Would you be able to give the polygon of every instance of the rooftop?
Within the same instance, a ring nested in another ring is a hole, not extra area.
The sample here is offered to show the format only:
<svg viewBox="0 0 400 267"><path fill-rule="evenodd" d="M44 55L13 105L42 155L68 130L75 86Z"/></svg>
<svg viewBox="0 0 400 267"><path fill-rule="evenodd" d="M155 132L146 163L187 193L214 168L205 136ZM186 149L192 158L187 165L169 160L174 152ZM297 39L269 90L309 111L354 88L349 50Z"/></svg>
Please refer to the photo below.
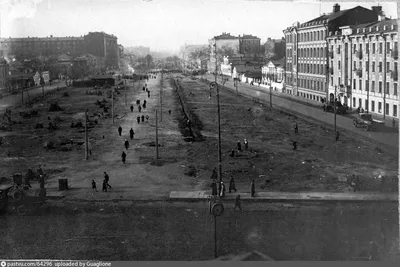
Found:
<svg viewBox="0 0 400 267"><path fill-rule="evenodd" d="M386 18L385 20L374 22L356 25L349 25L350 28L353 29L353 33L350 35L365 34L369 34L380 33L397 31L398 27L398 23L397 19L388 19ZM340 31L338 31L337 34L333 34L329 35L329 37L340 36L342 35Z"/></svg>

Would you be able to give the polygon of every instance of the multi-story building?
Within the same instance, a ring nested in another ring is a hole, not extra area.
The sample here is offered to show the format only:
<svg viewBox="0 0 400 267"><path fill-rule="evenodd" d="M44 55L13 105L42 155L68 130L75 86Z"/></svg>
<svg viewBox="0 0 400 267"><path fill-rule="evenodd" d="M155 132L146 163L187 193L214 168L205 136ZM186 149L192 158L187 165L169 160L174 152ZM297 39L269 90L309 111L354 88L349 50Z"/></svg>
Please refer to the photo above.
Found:
<svg viewBox="0 0 400 267"><path fill-rule="evenodd" d="M334 4L332 13L326 14L302 24L296 23L292 26L284 30L286 45L286 92L312 101L325 101L328 97L328 71L329 66L328 47L326 38L329 32L335 32L341 27L347 25L357 25L377 21L379 10L374 7L372 10L359 6L349 9L340 11L340 5Z"/></svg>
<svg viewBox="0 0 400 267"><path fill-rule="evenodd" d="M391 117L398 117L398 104L399 100L398 93L398 24L396 19L386 20L381 12L380 21L359 25L350 25L342 27L327 38L329 46L330 61L329 82L329 96L330 100L337 99L342 102L353 108L359 108L369 112Z"/></svg>
<svg viewBox="0 0 400 267"><path fill-rule="evenodd" d="M21 38L0 38L0 48L3 52L3 57L7 58L12 57L23 58L27 58L39 56L46 56L61 54L69 54L74 56L82 54L85 50L84 39L83 37L54 37L51 35L50 37L42 38L33 37Z"/></svg>
<svg viewBox="0 0 400 267"><path fill-rule="evenodd" d="M118 67L118 58L119 50L117 42L117 37L113 35L107 34L103 32L90 32L84 36L85 45L85 49L86 53L91 54L95 56L105 58L105 63L107 67L116 68Z"/></svg>
<svg viewBox="0 0 400 267"><path fill-rule="evenodd" d="M255 36L245 34L241 35L243 36L239 35L239 54L246 56L257 56L259 55L261 50L260 47L260 43L261 39Z"/></svg>
<svg viewBox="0 0 400 267"><path fill-rule="evenodd" d="M285 54L285 40L284 38L280 39L274 39L268 38L268 39L264 44L264 57L268 60L278 60L284 58Z"/></svg>
<svg viewBox="0 0 400 267"><path fill-rule="evenodd" d="M9 66L6 60L2 58L0 58L0 92L6 89L7 88L9 72Z"/></svg>

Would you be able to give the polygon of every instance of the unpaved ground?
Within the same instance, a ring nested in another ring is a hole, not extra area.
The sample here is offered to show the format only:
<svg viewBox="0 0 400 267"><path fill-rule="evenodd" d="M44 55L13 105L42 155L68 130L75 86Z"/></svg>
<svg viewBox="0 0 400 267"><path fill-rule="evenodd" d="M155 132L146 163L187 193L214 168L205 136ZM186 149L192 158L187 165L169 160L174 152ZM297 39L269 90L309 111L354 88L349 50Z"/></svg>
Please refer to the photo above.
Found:
<svg viewBox="0 0 400 267"><path fill-rule="evenodd" d="M78 201L69 203L64 201L62 203L48 204L34 216L21 217L14 215L0 217L1 255L2 259L77 259L113 261L118 260L209 260L214 258L214 223L209 211L207 203L173 203L157 202L143 203L89 203ZM225 203L225 211L217 220L217 243L219 256L257 250L277 260L369 260L393 260L398 250L398 220L397 205L388 204L370 203L359 205L339 205L323 203L323 205L295 205L262 203L249 205L243 202L244 213L231 211L234 203Z"/></svg>
<svg viewBox="0 0 400 267"><path fill-rule="evenodd" d="M258 190L307 191L349 191L348 185L343 181L353 174L359 175L362 184L360 188L364 191L379 191L381 186L378 177L381 173L388 179L383 191L397 190L397 179L398 161L395 153L356 139L349 136L341 136L339 142L334 142L334 133L322 126L308 123L294 116L275 110L270 111L269 106L239 97L227 90L220 90L221 106L221 117L223 177L227 183L231 175L236 179L239 189L249 191L249 186L252 179L256 181ZM183 88L179 91L190 104L186 109L196 114L201 122L202 135L206 137L206 141L193 143L188 153L188 164L192 165L202 179L207 181L213 168L217 166L217 106L215 92L211 92L213 97L209 100L209 88L198 80L184 78L179 81ZM229 156L232 149L236 150L236 142L241 140L242 146L245 137L249 143L249 150L239 153L234 159ZM298 150L294 151L291 146L294 139L298 142ZM296 122L299 127L299 134L294 134L294 128ZM205 184L204 189L209 185Z"/></svg>

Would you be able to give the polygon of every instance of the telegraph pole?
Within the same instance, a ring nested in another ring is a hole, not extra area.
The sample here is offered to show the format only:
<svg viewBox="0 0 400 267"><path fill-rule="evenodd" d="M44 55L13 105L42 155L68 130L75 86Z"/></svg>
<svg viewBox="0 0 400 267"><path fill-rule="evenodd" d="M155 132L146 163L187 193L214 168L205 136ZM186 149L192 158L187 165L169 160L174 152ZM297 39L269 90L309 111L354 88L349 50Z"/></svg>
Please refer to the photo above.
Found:
<svg viewBox="0 0 400 267"><path fill-rule="evenodd" d="M270 108L272 111L272 87L270 83Z"/></svg>
<svg viewBox="0 0 400 267"><path fill-rule="evenodd" d="M221 143L221 132L220 113L220 105L219 92L219 88L218 84L216 84L217 94L217 98L218 116L218 177L220 182L222 182L222 160Z"/></svg>
<svg viewBox="0 0 400 267"><path fill-rule="evenodd" d="M336 134L336 98L337 90L337 86L335 86L335 90L334 101L334 130Z"/></svg>
<svg viewBox="0 0 400 267"><path fill-rule="evenodd" d="M125 87L125 107L127 104L127 92L126 83L126 79L124 79L125 84L124 89Z"/></svg>
<svg viewBox="0 0 400 267"><path fill-rule="evenodd" d="M24 103L23 98L23 80L21 76L21 82L22 80L21 87L21 103L23 104Z"/></svg>
<svg viewBox="0 0 400 267"><path fill-rule="evenodd" d="M160 89L160 121L162 121L162 100L163 84L163 68L161 71Z"/></svg>
<svg viewBox="0 0 400 267"><path fill-rule="evenodd" d="M86 109L85 112L85 160L88 160L89 149L88 144L88 133L87 129L88 113L88 109Z"/></svg>
<svg viewBox="0 0 400 267"><path fill-rule="evenodd" d="M157 116L158 112L156 108L156 115L155 119L156 123L156 159L159 159L159 155L158 140L158 114Z"/></svg>
<svg viewBox="0 0 400 267"><path fill-rule="evenodd" d="M114 124L114 90L111 90L112 96L112 124Z"/></svg>

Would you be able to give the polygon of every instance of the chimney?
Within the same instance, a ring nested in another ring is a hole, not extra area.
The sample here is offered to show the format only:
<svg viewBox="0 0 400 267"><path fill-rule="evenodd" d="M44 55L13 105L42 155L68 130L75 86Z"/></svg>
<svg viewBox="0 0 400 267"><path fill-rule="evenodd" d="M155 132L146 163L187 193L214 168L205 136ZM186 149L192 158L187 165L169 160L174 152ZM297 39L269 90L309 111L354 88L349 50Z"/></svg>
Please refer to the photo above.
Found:
<svg viewBox="0 0 400 267"><path fill-rule="evenodd" d="M378 21L384 21L386 18L383 12L381 11L378 15Z"/></svg>
<svg viewBox="0 0 400 267"><path fill-rule="evenodd" d="M378 15L381 15L382 13L382 7L380 6L372 6L371 8L373 12L374 12Z"/></svg>
<svg viewBox="0 0 400 267"><path fill-rule="evenodd" d="M333 7L333 13L339 12L340 10L340 5L339 5L336 3Z"/></svg>

